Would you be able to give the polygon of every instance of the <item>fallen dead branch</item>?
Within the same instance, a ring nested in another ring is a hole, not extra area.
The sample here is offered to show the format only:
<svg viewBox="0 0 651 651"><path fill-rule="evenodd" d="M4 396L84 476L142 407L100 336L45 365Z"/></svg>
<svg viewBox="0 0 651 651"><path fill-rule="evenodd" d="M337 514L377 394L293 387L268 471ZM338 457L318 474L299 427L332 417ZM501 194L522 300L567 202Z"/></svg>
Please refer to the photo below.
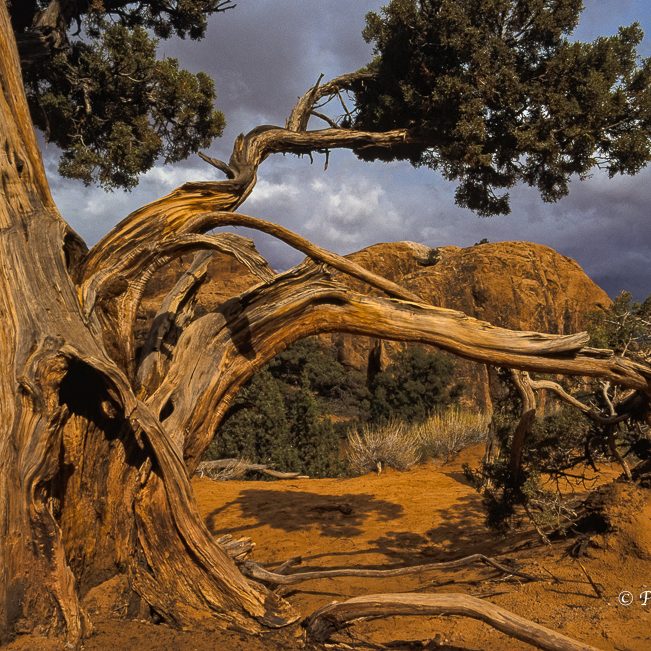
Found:
<svg viewBox="0 0 651 651"><path fill-rule="evenodd" d="M509 636L528 643L547 651L597 651L593 647L570 638L550 629L514 614L507 610L489 602L463 594L377 594L352 598L343 602L334 602L318 610L307 619L305 625L310 636L317 642L325 642L335 633L358 619L398 616L428 616L445 615L464 616L480 620Z"/></svg>
<svg viewBox="0 0 651 651"><path fill-rule="evenodd" d="M602 599L604 598L604 594L603 590L601 586L595 582L581 562L577 558L577 562L583 573L586 577L597 597L597 598Z"/></svg>
<svg viewBox="0 0 651 651"><path fill-rule="evenodd" d="M207 476L207 477L220 480L237 478L248 472L259 472L271 477L278 479L306 479L310 477L296 472L283 472L275 470L267 464L250 463L244 460L236 459L219 459L221 460L205 461L200 463L196 469L195 474L201 477Z"/></svg>
<svg viewBox="0 0 651 651"><path fill-rule="evenodd" d="M507 574L520 577L530 581L539 581L543 578L523 573L500 563L493 559L482 554L474 554L455 560L414 566L383 570L359 568L355 567L298 572L293 574L286 574L287 564L282 565L283 572L271 572L250 561L243 563L241 567L243 573L252 578L272 585L292 585L306 581L326 578L349 577L384 578L402 576L430 571L454 569L480 563L487 565ZM298 559L291 559L291 565L297 565Z"/></svg>

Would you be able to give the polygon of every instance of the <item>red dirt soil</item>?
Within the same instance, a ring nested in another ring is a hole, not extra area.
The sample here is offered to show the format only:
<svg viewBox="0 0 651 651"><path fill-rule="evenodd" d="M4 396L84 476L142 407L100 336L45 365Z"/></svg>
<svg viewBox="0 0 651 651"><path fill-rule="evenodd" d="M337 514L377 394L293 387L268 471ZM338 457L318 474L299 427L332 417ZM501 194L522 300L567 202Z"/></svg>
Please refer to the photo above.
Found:
<svg viewBox="0 0 651 651"><path fill-rule="evenodd" d="M292 571L303 571L310 568L359 566L381 568L423 564L479 553L517 561L521 570L547 579L530 584L483 566L386 579L350 577L310 581L290 587L284 596L304 615L332 601L377 592L460 592L483 597L516 613L601 649L644 651L651 650L651 595L645 607L638 596L651 588L651 491L614 482L605 493L608 517L618 533L595 537L580 564L604 594L598 597L578 561L565 554L569 543L565 539L547 547L534 540L530 534L502 538L485 527L480 497L463 477L462 463L477 464L482 450L476 448L464 451L456 461L440 466L428 464L403 473L391 471L349 479L217 482L197 478L193 484L200 509L210 530L217 535L250 536L256 543L253 560L270 568L298 555L304 563ZM302 648L301 634L295 630L256 640L233 633L183 632L145 622L123 622L100 612L93 615L95 634L84 643L87 650L246 650ZM434 648L497 651L532 648L474 620L449 617L385 619L358 623L337 639L348 644L364 640L378 644L401 641L395 648ZM64 648L56 642L30 636L16 640L7 649L52 651ZM618 603L619 593L630 591L635 599L629 607ZM606 471L608 480L617 473ZM424 640L424 646L409 643ZM524 538L535 543L522 545Z"/></svg>

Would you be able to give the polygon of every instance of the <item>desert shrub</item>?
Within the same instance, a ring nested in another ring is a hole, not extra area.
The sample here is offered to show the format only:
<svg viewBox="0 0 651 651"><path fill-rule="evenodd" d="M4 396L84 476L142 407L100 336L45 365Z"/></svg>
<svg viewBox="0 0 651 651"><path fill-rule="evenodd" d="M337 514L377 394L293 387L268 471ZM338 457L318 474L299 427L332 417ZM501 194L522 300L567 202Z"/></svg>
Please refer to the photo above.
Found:
<svg viewBox="0 0 651 651"><path fill-rule="evenodd" d="M380 470L384 466L388 466L398 470L405 470L416 464L420 460L419 441L417 428L401 420L393 419L378 425L366 424L350 431L347 440L347 460L350 471L354 474L363 474L372 470Z"/></svg>
<svg viewBox="0 0 651 651"><path fill-rule="evenodd" d="M594 426L579 410L563 405L557 412L537 419L534 423L523 450L521 469L517 482L511 475L509 461L512 439L518 419L510 410L502 411L495 416L491 425L498 444L499 452L495 458L484 462L477 472L465 467L466 474L483 494L488 526L504 531L513 525L519 507L523 507L539 527L560 526L562 519L572 514L568 499L561 493L559 481L569 471L571 475L581 476L580 467L588 464L588 443L594 435ZM599 450L591 452L592 459L599 458Z"/></svg>
<svg viewBox="0 0 651 651"><path fill-rule="evenodd" d="M449 387L453 364L439 353L413 346L398 356L386 371L376 374L369 392L364 374L344 368L337 360L333 351L314 340L307 339L296 343L280 354L253 377L236 398L207 453L206 459L244 458L256 463L267 463L280 470L300 473L318 477L341 475L345 466L340 451L342 440L346 438L352 417L358 431L350 436L359 450L359 459L351 463L360 472L376 467L378 463L402 469L414 464L420 453L411 443L404 449L391 450L404 447L406 438L418 436L418 432L406 424L423 421L434 407L446 404L456 392ZM346 416L336 428L326 413ZM456 440L450 440L451 449L461 444ZM386 424L386 433L380 434L380 424ZM363 427L366 422L373 422L377 427Z"/></svg>
<svg viewBox="0 0 651 651"><path fill-rule="evenodd" d="M374 377L370 387L371 392L370 403L370 420L376 423L393 419L399 419L412 422L424 420L435 408L448 403L459 394L459 388L450 386L454 367L452 361L438 352L411 345L398 355L385 371L379 373Z"/></svg>
<svg viewBox="0 0 651 651"><path fill-rule="evenodd" d="M343 467L339 452L340 436L326 417L315 395L304 385L295 386L279 380L271 373L268 367L258 372L239 393L216 435L204 458L209 459L231 458L246 459L254 463L265 463L281 471L296 472L318 477L340 475Z"/></svg>
<svg viewBox="0 0 651 651"><path fill-rule="evenodd" d="M286 411L290 427L291 441L297 456L295 464L290 470L317 477L336 476L342 474L344 464L340 457L339 450L340 438L330 421L322 412L315 397L305 387L301 387L286 396Z"/></svg>
<svg viewBox="0 0 651 651"><path fill-rule="evenodd" d="M357 370L344 367L337 359L335 352L314 339L308 338L295 343L277 356L267 366L268 370L276 379L289 386L301 386L315 394L322 403L327 404L329 412L345 412L358 417L363 416L368 409L369 392L367 388L365 375Z"/></svg>
<svg viewBox="0 0 651 651"><path fill-rule="evenodd" d="M425 257L420 263L424 266L431 266L437 264L440 260L441 255L439 249L440 248L430 248Z"/></svg>
<svg viewBox="0 0 651 651"><path fill-rule="evenodd" d="M438 410L417 426L420 451L423 458L438 458L449 459L468 446L485 440L490 421L490 417L481 412L455 406L442 410Z"/></svg>
<svg viewBox="0 0 651 651"><path fill-rule="evenodd" d="M553 473L567 470L584 461L585 445L594 429L591 421L579 411L564 404L556 413L537 419L532 428L528 446L525 452L525 461L542 472Z"/></svg>
<svg viewBox="0 0 651 651"><path fill-rule="evenodd" d="M292 444L290 423L286 415L283 395L280 384L267 370L261 370L251 380L237 395L234 402L206 454L207 459L233 458L246 459L256 463L268 463L280 469L293 470L298 462L298 453Z"/></svg>

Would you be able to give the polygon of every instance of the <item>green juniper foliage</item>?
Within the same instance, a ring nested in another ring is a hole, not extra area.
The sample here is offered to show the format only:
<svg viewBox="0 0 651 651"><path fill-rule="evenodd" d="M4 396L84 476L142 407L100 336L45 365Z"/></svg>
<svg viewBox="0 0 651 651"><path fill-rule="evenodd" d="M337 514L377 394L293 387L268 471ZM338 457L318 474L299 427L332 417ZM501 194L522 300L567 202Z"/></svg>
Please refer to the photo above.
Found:
<svg viewBox="0 0 651 651"><path fill-rule="evenodd" d="M407 421L422 421L437 407L448 403L459 394L461 388L451 385L453 365L450 359L434 351L416 346L409 346L396 357L385 371L376 375L371 384L370 419L376 422L386 421L394 417Z"/></svg>
<svg viewBox="0 0 651 651"><path fill-rule="evenodd" d="M356 376L350 377L327 349L315 342L309 340L296 344L279 355L253 377L235 399L207 454L208 458L243 458L253 462L270 463L278 470L299 472L313 476L336 476L342 472L339 450L340 436L326 415L334 403L326 397L331 394L339 396L344 386L353 387L348 400L354 402L356 395L362 397L365 392L357 385Z"/></svg>
<svg viewBox="0 0 651 651"><path fill-rule="evenodd" d="M277 356L255 375L238 395L219 429L207 454L208 458L244 458L252 462L271 463L279 470L300 472L313 476L338 476L345 470L339 449L349 427L368 421L382 422L388 419L424 420L435 407L446 403L459 392L458 387L450 387L453 364L439 353L415 346L408 347L396 356L390 367L376 375L369 391L364 375L357 370L345 368L338 362L334 351L313 339L305 339L294 344ZM332 415L341 421L336 428L332 422Z"/></svg>
<svg viewBox="0 0 651 651"><path fill-rule="evenodd" d="M611 174L637 172L650 160L651 90L651 61L639 59L636 49L644 35L637 24L620 28L618 34L588 43L568 41L583 8L582 0L393 0L379 13L368 13L364 37L375 46L376 59L368 67L377 74L374 80L361 82L356 90L357 110L356 127L377 130L408 127L425 144L383 151L366 149L357 153L364 158L400 158L441 171L446 178L460 182L455 196L458 203L484 215L509 212L509 195L502 190L522 181L538 189L545 201L555 201L567 194L570 176L586 177L596 165Z"/></svg>
<svg viewBox="0 0 651 651"><path fill-rule="evenodd" d="M254 376L248 384L237 395L226 419L220 428L207 454L208 458L237 458L259 463L269 463L282 470L294 470L298 462L297 452L291 441L290 423L286 415L282 390L280 385L267 370L262 370Z"/></svg>
<svg viewBox="0 0 651 651"><path fill-rule="evenodd" d="M318 396L324 411L344 417L364 417L368 409L370 396L367 388L365 375L358 370L344 367L338 360L333 350L324 346L314 339L308 338L294 343L269 363L268 369L275 378L289 386L300 386Z"/></svg>
<svg viewBox="0 0 651 651"><path fill-rule="evenodd" d="M205 32L207 15L226 8L231 3L212 0L154 0L147 2L131 2L120 0L94 0L62 2L54 24L40 25L38 12L50 3L38 0L11 2L11 14L19 46L27 95L33 121L49 141L62 149L59 172L65 177L81 179L85 184L98 183L106 189L135 187L139 175L150 169L159 157L168 162L176 162L204 147L221 134L224 126L224 114L214 109L215 90L213 80L204 73L193 74L180 68L177 59L156 57L157 38L180 37L201 38Z"/></svg>
<svg viewBox="0 0 651 651"><path fill-rule="evenodd" d="M287 412L290 426L292 444L298 453L297 471L319 477L335 476L341 474L344 466L339 457L339 436L329 419L324 414L315 395L304 387L300 387L286 397Z"/></svg>

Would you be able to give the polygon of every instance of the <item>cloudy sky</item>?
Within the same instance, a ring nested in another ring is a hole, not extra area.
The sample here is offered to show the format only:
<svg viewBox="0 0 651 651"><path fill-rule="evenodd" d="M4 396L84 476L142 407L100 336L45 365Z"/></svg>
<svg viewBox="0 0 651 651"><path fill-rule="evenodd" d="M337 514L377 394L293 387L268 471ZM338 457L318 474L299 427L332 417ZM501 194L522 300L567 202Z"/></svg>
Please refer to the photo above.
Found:
<svg viewBox="0 0 651 651"><path fill-rule="evenodd" d="M276 156L262 164L257 188L241 210L282 224L337 252L347 253L380 241L411 240L433 246L453 244L467 246L487 237L490 241L525 240L546 244L579 261L589 275L613 296L625 288L641 299L651 293L651 168L634 177L609 178L597 172L587 181L573 183L569 197L555 204L544 204L535 191L521 186L512 191L512 215L485 219L454 205L454 186L428 170L416 170L407 164L361 163L351 153L336 151L331 154L327 172L321 159ZM216 81L219 107L225 112L228 125L223 137L215 141L208 153L228 160L234 136L259 124L283 124L294 101L324 72L326 78L361 67L370 59L370 49L360 36L366 12L383 6L382 0L238 0L238 8L212 18L206 40L199 42L168 41L161 44L161 54L178 57L188 70L209 72ZM173 166L159 166L149 172L134 191L109 193L58 177L56 170L57 151L51 145L45 149L46 165L57 203L65 217L91 245L129 212L186 181L214 178L214 170L195 158ZM585 40L616 32L618 26L638 21L647 33L641 53L651 56L651 4L646 0L586 0L586 9L575 37ZM285 268L302 257L281 244L256 236L259 248L276 268Z"/></svg>

